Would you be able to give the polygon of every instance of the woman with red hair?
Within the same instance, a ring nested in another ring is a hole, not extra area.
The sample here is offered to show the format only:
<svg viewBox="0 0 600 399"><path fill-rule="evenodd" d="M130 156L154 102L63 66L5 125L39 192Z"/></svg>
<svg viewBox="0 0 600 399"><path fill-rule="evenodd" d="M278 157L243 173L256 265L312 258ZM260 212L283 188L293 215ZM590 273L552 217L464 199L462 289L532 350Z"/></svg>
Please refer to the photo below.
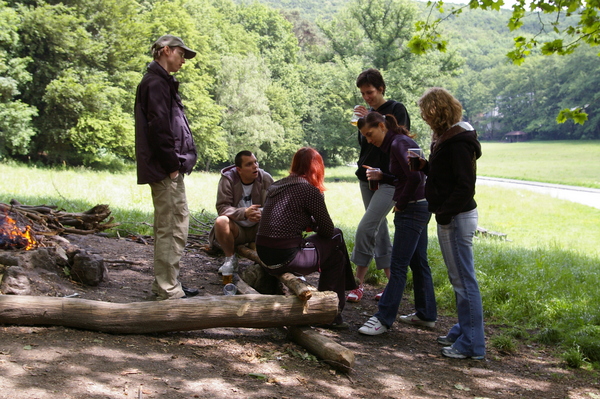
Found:
<svg viewBox="0 0 600 399"><path fill-rule="evenodd" d="M335 291L339 297L338 314L330 326L337 328L348 327L343 321L341 314L345 304L345 291L356 287L345 243L341 231L335 228L327 210L323 194L324 188L324 166L322 158L315 149L304 147L297 151L293 158L289 176L278 181L269 187L256 238L256 246L258 254L270 274L277 275L289 272L298 275L307 275L320 270L318 289L322 291ZM304 238L306 231L313 231L316 233Z"/></svg>

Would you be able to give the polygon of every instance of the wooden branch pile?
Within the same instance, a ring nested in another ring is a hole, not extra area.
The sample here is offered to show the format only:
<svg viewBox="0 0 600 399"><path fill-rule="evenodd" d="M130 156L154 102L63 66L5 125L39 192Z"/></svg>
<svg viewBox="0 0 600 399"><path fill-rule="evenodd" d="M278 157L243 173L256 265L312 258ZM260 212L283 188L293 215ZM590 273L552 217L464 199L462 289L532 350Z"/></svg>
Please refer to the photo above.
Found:
<svg viewBox="0 0 600 399"><path fill-rule="evenodd" d="M13 199L10 204L0 203L0 212L19 215L18 221L31 226L35 235L57 235L62 233L79 234L93 234L119 225L119 223L113 223L114 219L111 215L111 211L108 205L101 204L95 206L87 211L79 213L71 213L59 210L53 205L38 205L36 206L24 205ZM109 217L108 221L104 222Z"/></svg>

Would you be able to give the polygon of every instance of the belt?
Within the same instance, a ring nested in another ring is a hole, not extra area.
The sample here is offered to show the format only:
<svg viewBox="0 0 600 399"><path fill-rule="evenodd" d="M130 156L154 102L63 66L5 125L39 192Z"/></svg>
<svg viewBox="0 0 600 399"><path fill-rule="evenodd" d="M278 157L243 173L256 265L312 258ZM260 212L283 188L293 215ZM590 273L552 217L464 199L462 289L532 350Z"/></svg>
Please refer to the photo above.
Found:
<svg viewBox="0 0 600 399"><path fill-rule="evenodd" d="M407 202L410 204L413 203L417 203L426 201L426 198L423 198L423 199L412 201Z"/></svg>

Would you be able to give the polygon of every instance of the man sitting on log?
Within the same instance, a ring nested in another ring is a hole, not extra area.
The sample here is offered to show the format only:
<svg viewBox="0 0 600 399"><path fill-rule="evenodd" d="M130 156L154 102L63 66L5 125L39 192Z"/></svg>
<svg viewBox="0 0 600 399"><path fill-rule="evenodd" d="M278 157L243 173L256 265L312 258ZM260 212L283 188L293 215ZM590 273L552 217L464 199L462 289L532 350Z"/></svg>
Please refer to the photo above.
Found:
<svg viewBox="0 0 600 399"><path fill-rule="evenodd" d="M226 256L225 261L217 272L224 274L231 274L237 271L238 264L234 249L238 245L254 242L261 214L261 209L266 197L266 190L273 182L271 175L259 168L257 159L251 151L240 151L235 158L235 164L225 168L221 172L221 177L218 188L216 205L218 216L209 237L210 244L221 248Z"/></svg>

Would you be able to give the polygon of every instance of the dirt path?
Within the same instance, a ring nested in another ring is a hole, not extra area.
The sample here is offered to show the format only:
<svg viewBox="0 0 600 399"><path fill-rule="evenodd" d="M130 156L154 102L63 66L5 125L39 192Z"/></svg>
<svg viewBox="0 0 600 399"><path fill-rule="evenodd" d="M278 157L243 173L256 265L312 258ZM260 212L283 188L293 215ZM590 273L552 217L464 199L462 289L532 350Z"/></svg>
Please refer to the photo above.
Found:
<svg viewBox="0 0 600 399"><path fill-rule="evenodd" d="M423 329L397 324L385 335L374 337L360 336L356 330L376 310L376 302L370 299L382 287L369 287L364 300L358 304L348 304L343 315L352 327L346 331L318 330L355 352L356 360L355 370L347 375L339 373L317 360L298 345L291 343L280 329L217 328L199 331L141 335L114 335L56 327L0 326L0 398L87 398L317 398L587 398L600 398L599 372L567 369L550 349L523 340L516 354L502 354L489 347L486 361L456 360L441 357L435 338L444 334L455 319L442 316L434 329ZM72 290L49 294L60 296L78 293L81 298L124 303L151 299L149 288L152 280L151 247L121 239L70 236L69 239L81 246L92 248L106 259L134 262L109 264L109 280L94 288L71 284ZM216 272L221 259L209 256L201 251L189 251L184 258L182 281L188 286L201 288L201 295L219 295L221 288ZM401 313L411 312L411 304L407 300L402 303ZM493 336L496 329L487 326L487 337Z"/></svg>

